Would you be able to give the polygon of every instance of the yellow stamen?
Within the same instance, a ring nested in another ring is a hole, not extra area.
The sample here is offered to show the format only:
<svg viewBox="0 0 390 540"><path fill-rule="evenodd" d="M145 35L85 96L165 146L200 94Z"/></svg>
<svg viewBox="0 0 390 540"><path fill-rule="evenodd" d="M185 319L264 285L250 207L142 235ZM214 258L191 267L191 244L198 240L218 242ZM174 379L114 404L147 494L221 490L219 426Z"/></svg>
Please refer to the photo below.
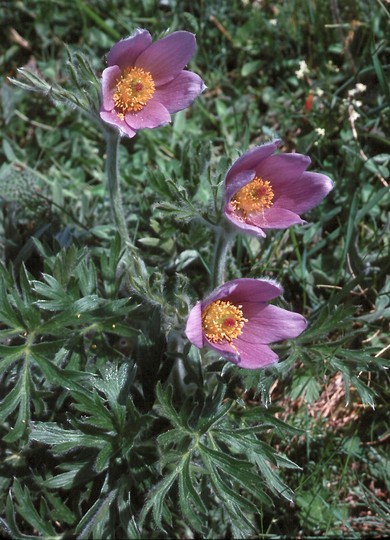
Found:
<svg viewBox="0 0 390 540"><path fill-rule="evenodd" d="M228 301L217 300L206 307L202 315L202 327L207 339L213 343L219 343L225 340L229 343L234 339L241 335L243 326L248 320L244 318L241 304L237 306Z"/></svg>
<svg viewBox="0 0 390 540"><path fill-rule="evenodd" d="M141 68L133 67L124 69L116 85L116 89L113 98L117 115L123 120L126 113L141 111L153 96L155 91L155 85L151 74L145 71Z"/></svg>
<svg viewBox="0 0 390 540"><path fill-rule="evenodd" d="M266 208L270 208L273 204L274 193L270 182L259 177L255 177L254 179L238 191L232 199L231 203L238 216L243 219L247 218L249 215L261 212Z"/></svg>

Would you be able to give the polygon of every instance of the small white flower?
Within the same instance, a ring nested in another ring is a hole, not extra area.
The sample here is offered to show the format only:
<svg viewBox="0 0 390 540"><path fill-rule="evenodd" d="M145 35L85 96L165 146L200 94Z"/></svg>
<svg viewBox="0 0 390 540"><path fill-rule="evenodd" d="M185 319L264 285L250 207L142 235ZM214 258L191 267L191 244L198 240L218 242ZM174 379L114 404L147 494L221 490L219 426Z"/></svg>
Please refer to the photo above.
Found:
<svg viewBox="0 0 390 540"><path fill-rule="evenodd" d="M303 79L305 75L309 73L309 69L305 60L301 60L300 62L299 60L299 70L295 71L295 73L298 79Z"/></svg>
<svg viewBox="0 0 390 540"><path fill-rule="evenodd" d="M367 86L361 83L357 83L356 86L348 91L348 96L352 97L359 93L360 93L364 92L367 88Z"/></svg>
<svg viewBox="0 0 390 540"><path fill-rule="evenodd" d="M325 136L325 129L323 128L318 127L316 128L315 129L316 133L321 137Z"/></svg>
<svg viewBox="0 0 390 540"><path fill-rule="evenodd" d="M329 70L334 72L338 72L340 71L339 67L335 65L332 61L333 60L329 60L327 63L327 66Z"/></svg>
<svg viewBox="0 0 390 540"><path fill-rule="evenodd" d="M316 88L315 92L318 97L321 97L324 93L324 91L320 88Z"/></svg>
<svg viewBox="0 0 390 540"><path fill-rule="evenodd" d="M269 21L270 25L275 26L277 25L277 19L270 19Z"/></svg>
<svg viewBox="0 0 390 540"><path fill-rule="evenodd" d="M350 112L350 118L351 122L355 122L360 116L361 115L354 110L353 110L351 111Z"/></svg>

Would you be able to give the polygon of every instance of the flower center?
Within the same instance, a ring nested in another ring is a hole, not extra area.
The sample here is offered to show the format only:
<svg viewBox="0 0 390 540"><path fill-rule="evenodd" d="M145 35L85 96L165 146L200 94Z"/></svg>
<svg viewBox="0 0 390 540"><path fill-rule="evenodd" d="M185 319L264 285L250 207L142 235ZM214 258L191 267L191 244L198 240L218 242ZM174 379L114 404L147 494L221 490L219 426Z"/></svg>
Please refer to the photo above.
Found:
<svg viewBox="0 0 390 540"><path fill-rule="evenodd" d="M270 208L273 203L274 193L270 182L259 177L255 177L254 179L238 191L234 196L231 201L233 207L242 218L246 218L251 214L260 212L265 208Z"/></svg>
<svg viewBox="0 0 390 540"><path fill-rule="evenodd" d="M118 79L113 97L116 111L119 117L123 120L124 116L128 112L136 112L142 110L153 96L155 91L155 85L152 77L150 73L145 71L141 68L133 67L124 69L120 78Z"/></svg>
<svg viewBox="0 0 390 540"><path fill-rule="evenodd" d="M242 305L237 306L228 301L217 300L206 307L202 315L202 328L208 340L214 343L218 343L224 340L228 341L230 343L242 333L242 329L244 325L248 320L243 317Z"/></svg>

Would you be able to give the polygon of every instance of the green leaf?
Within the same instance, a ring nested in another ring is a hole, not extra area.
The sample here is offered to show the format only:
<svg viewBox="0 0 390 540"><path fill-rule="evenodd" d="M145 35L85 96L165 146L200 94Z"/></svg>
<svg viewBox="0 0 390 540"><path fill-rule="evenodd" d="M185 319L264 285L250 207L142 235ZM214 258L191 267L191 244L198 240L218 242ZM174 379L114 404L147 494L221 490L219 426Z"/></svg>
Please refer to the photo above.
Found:
<svg viewBox="0 0 390 540"><path fill-rule="evenodd" d="M104 379L94 378L91 383L98 389L106 395L111 407L116 410L121 402L121 394L128 389L134 378L137 369L133 363L123 363L120 365L117 363L105 364L100 370L103 378Z"/></svg>
<svg viewBox="0 0 390 540"><path fill-rule="evenodd" d="M118 508L119 516L121 523L122 527L126 532L126 536L127 540L138 540L142 537L140 529L137 524L134 517L132 511L130 497L130 493L127 497L122 498L118 496Z"/></svg>
<svg viewBox="0 0 390 540"><path fill-rule="evenodd" d="M247 512L253 513L257 513L257 507L248 499L239 494L238 490L235 489L228 485L228 477L222 478L214 464L212 459L210 459L207 453L201 453L202 459L210 475L210 479L214 487L217 496L221 498L226 503L233 502Z"/></svg>
<svg viewBox="0 0 390 540"><path fill-rule="evenodd" d="M375 398L377 395L375 391L356 376L351 376L351 382L358 392L361 398L363 403L368 405L375 409Z"/></svg>
<svg viewBox="0 0 390 540"><path fill-rule="evenodd" d="M227 501L225 507L229 516L231 520L232 535L234 539L240 540L240 539L244 540L253 536L256 529L254 523L248 519L248 514L242 511L241 507L232 501Z"/></svg>
<svg viewBox="0 0 390 540"><path fill-rule="evenodd" d="M88 424L93 425L99 428L109 431L114 430L113 416L104 405L100 397L94 392L89 392L83 391L81 388L76 390L72 390L72 395L75 399L74 406L75 409L88 414Z"/></svg>
<svg viewBox="0 0 390 540"><path fill-rule="evenodd" d="M182 464L179 464L174 471L164 478L156 485L152 489L148 496L147 500L141 512L139 526L141 527L149 511L152 509L153 518L158 528L163 530L162 521L163 507L166 495L169 491L176 480L182 468Z"/></svg>
<svg viewBox="0 0 390 540"><path fill-rule="evenodd" d="M43 355L38 353L35 348L32 351L32 357L39 367L47 379L51 384L61 386L69 390L85 392L85 384L86 374L75 370L65 369L61 369ZM62 349L57 352L56 358L64 355L67 351Z"/></svg>
<svg viewBox="0 0 390 540"><path fill-rule="evenodd" d="M0 361L0 370L4 370L12 363L18 360L24 356L26 349L25 345L10 346L2 345L0 343L0 355L4 357Z"/></svg>
<svg viewBox="0 0 390 540"><path fill-rule="evenodd" d="M43 484L50 489L70 489L74 484L74 480L78 473L78 469L61 473L51 478L46 479Z"/></svg>
<svg viewBox="0 0 390 540"><path fill-rule="evenodd" d="M36 305L42 309L53 311L58 311L66 309L72 306L76 299L63 289L59 282L52 276L48 274L43 274L43 277L46 283L34 280L33 285L35 293L41 297L48 299L46 300L37 300Z"/></svg>
<svg viewBox="0 0 390 540"><path fill-rule="evenodd" d="M157 440L159 445L164 446L178 444L183 438L188 436L188 433L184 432L181 428L175 428L164 432L158 435Z"/></svg>
<svg viewBox="0 0 390 540"><path fill-rule="evenodd" d="M118 266L123 254L121 244L121 239L119 234L116 234L115 238L111 245L109 255L104 251L101 257L100 262L103 280L104 289L106 294L109 298L115 298L122 281L117 277Z"/></svg>
<svg viewBox="0 0 390 540"><path fill-rule="evenodd" d="M137 240L144 245L150 247L155 247L159 246L160 243L161 245L161 241L159 238L151 237L144 237Z"/></svg>
<svg viewBox="0 0 390 540"><path fill-rule="evenodd" d="M24 364L22 373L19 382L17 398L19 401L19 412L15 424L11 429L9 433L3 437L3 440L10 443L22 438L25 434L29 426L30 418L30 391L32 384L30 377L28 361L27 359ZM16 395L13 396L16 400Z"/></svg>
<svg viewBox="0 0 390 540"><path fill-rule="evenodd" d="M297 399L300 397L304 397L311 403L317 400L319 396L320 388L319 384L312 374L308 371L307 373L299 374L295 376L293 380L292 387L290 395L291 399Z"/></svg>
<svg viewBox="0 0 390 540"><path fill-rule="evenodd" d="M106 442L99 452L96 458L94 467L98 474L105 470L109 465L110 459L115 456L115 452L113 446L111 442Z"/></svg>
<svg viewBox="0 0 390 540"><path fill-rule="evenodd" d="M82 462L78 463L73 462L71 465L72 469L47 479L43 481L43 485L51 489L70 489L80 485L85 486L92 478L96 476L96 472L90 468L90 462L86 463Z"/></svg>
<svg viewBox="0 0 390 540"><path fill-rule="evenodd" d="M207 514L207 510L202 500L195 487L195 478L191 478L190 465L190 455L188 455L184 461L183 467L179 475L179 500L181 511L190 524L197 530L201 530L202 526L204 525ZM193 504L200 515L197 514L192 507Z"/></svg>
<svg viewBox="0 0 390 540"><path fill-rule="evenodd" d="M257 72L259 71L262 65L262 61L260 60L255 60L253 61L247 62L242 66L241 70L241 74L243 77L247 77L247 76Z"/></svg>
<svg viewBox="0 0 390 540"><path fill-rule="evenodd" d="M26 329L24 323L15 310L11 305L9 301L4 281L0 280L0 321L15 330L15 333L23 333Z"/></svg>
<svg viewBox="0 0 390 540"><path fill-rule="evenodd" d="M241 460L233 457L229 455L213 449L201 443L199 445L199 449L202 455L207 455L218 467L222 468L227 472L235 476L238 475L246 475L244 474L253 471L253 466L247 461ZM250 478L252 481L252 474Z"/></svg>
<svg viewBox="0 0 390 540"><path fill-rule="evenodd" d="M16 540L35 540L38 538L34 535L28 535L21 533L17 525L15 520L16 514L14 505L12 499L11 490L10 490L7 497L6 506L6 516L7 522L3 530L11 532L11 538L14 538Z"/></svg>
<svg viewBox="0 0 390 540"><path fill-rule="evenodd" d="M77 268L76 274L81 292L84 297L88 297L96 294L98 287L98 281L96 268L92 261L87 261L83 260Z"/></svg>
<svg viewBox="0 0 390 540"><path fill-rule="evenodd" d="M255 452L258 454L262 455L269 460L272 465L276 466L277 462L271 447L265 443L257 439L254 432L249 432L246 436L239 432L231 432L219 430L215 433L215 437L225 442L231 448L242 454L247 455L248 452Z"/></svg>
<svg viewBox="0 0 390 540"><path fill-rule="evenodd" d="M211 411L209 413L206 411L202 411L202 415L197 425L197 428L201 434L203 434L210 430L211 427L219 423L219 421L225 417L233 405L235 400L230 400L225 403L219 406L215 412Z"/></svg>
<svg viewBox="0 0 390 540"><path fill-rule="evenodd" d="M30 438L35 441L50 445L56 453L61 454L77 447L81 447L100 448L104 446L107 435L91 435L85 434L80 431L61 428L57 424L50 422L35 422L33 425Z"/></svg>
<svg viewBox="0 0 390 540"><path fill-rule="evenodd" d="M128 322L126 324L114 321L114 323L108 322L102 325L102 330L109 333L123 337L133 339L139 334L139 330L137 330L129 326Z"/></svg>
<svg viewBox="0 0 390 540"><path fill-rule="evenodd" d="M83 517L75 529L75 533L78 540L84 540L90 537L90 535L96 527L106 522L110 508L117 496L117 489L113 489L106 495L102 493L100 496Z"/></svg>
<svg viewBox="0 0 390 540"><path fill-rule="evenodd" d="M282 481L276 471L272 469L272 464L261 455L255 452L251 452L251 458L255 461L261 472L264 477L267 487L275 494L279 494L288 500L292 502L294 498L294 494L292 490Z"/></svg>
<svg viewBox="0 0 390 540"><path fill-rule="evenodd" d="M173 390L171 386L168 386L165 391L159 381L156 386L156 393L157 399L161 409L161 415L169 419L176 427L181 428L189 432L190 431L188 427L185 422L175 409L172 404L172 396Z"/></svg>
<svg viewBox="0 0 390 540"><path fill-rule="evenodd" d="M378 54L379 54L379 49L383 49L383 44L376 48L374 41L372 41L371 46L371 54L374 67L378 80L382 90L385 95L388 106L390 103L390 87L388 82L388 78L386 75L381 63L380 62Z"/></svg>
<svg viewBox="0 0 390 540"><path fill-rule="evenodd" d="M388 187L386 186L376 192L372 196L357 213L355 220L356 223L361 223L365 216L370 213L371 210L381 201L386 202L382 200L388 195L389 191Z"/></svg>
<svg viewBox="0 0 390 540"><path fill-rule="evenodd" d="M227 478L233 480L239 484L249 493L262 502L268 505L272 504L271 500L264 492L259 485L259 477L254 471L254 467L250 462L239 459L215 450L200 443L199 449L202 459L212 467L215 473L215 466L223 472L223 477L227 482ZM230 492L230 488L221 477L220 481L224 485L226 490ZM243 504L243 498L248 504L250 499L245 499L240 496L240 499ZM237 498L236 502L239 502Z"/></svg>
<svg viewBox="0 0 390 540"><path fill-rule="evenodd" d="M70 510L68 506L61 500L60 496L54 493L43 488L43 491L45 498L52 507L53 509L51 513L53 520L59 522L60 524L73 525L76 520L76 514Z"/></svg>
<svg viewBox="0 0 390 540"><path fill-rule="evenodd" d="M88 252L86 248L79 250L74 244L70 248L61 250L55 258L53 268L53 277L46 274L43 275L44 279L49 283L58 283L59 289L64 290L68 285L72 276L73 276L77 267L86 257ZM55 288L55 284L53 288Z"/></svg>
<svg viewBox="0 0 390 540"><path fill-rule="evenodd" d="M29 491L27 487L22 487L17 478L14 478L13 491L18 509L22 517L35 529L41 534L47 537L54 537L56 534L54 529L51 524L47 520L47 516L43 517L38 514L33 502Z"/></svg>
<svg viewBox="0 0 390 540"><path fill-rule="evenodd" d="M20 377L13 389L9 393L2 401L0 404L0 423L3 423L12 412L16 409L20 402L21 394L23 390L23 386L25 383L23 377Z"/></svg>
<svg viewBox="0 0 390 540"><path fill-rule="evenodd" d="M24 264L22 264L19 276L20 284L21 289L24 300L27 305L31 305L35 299L33 294L32 293L31 286L27 270L26 269Z"/></svg>
<svg viewBox="0 0 390 540"><path fill-rule="evenodd" d="M38 356L36 355L41 355L45 354L50 355L57 355L63 344L63 340L55 340L51 341L41 341L37 343L32 344L29 349L33 355Z"/></svg>

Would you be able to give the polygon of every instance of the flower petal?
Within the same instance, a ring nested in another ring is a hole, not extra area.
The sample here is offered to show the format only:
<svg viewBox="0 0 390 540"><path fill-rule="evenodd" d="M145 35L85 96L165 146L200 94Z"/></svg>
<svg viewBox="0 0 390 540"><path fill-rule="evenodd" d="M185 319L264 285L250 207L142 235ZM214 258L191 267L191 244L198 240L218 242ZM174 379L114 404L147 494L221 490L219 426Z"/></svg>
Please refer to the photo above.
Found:
<svg viewBox="0 0 390 540"><path fill-rule="evenodd" d="M133 129L136 131L145 128L155 128L166 124L171 121L171 117L165 106L153 99L148 102L142 110L138 112L130 112L126 113L125 118L126 123Z"/></svg>
<svg viewBox="0 0 390 540"><path fill-rule="evenodd" d="M278 191L284 189L292 182L300 178L311 162L309 157L301 154L293 153L285 153L271 156L260 163L256 168L256 175L270 182L277 198L278 195Z"/></svg>
<svg viewBox="0 0 390 540"><path fill-rule="evenodd" d="M263 160L271 156L278 146L279 146L281 142L280 138L273 141L254 148L245 153L239 158L233 164L228 171L226 177L226 184L230 183L231 180L238 174L243 171L250 170L254 170L259 164Z"/></svg>
<svg viewBox="0 0 390 540"><path fill-rule="evenodd" d="M115 87L116 87L117 81L121 74L121 70L117 65L106 68L102 73L102 99L103 109L106 111L111 111L115 105L113 99L113 95Z"/></svg>
<svg viewBox="0 0 390 540"><path fill-rule="evenodd" d="M147 30L137 29L131 36L118 42L112 47L107 56L107 62L109 66L117 65L122 69L126 67L134 66L138 57L143 51L149 47L152 42L151 34Z"/></svg>
<svg viewBox="0 0 390 540"><path fill-rule="evenodd" d="M270 349L267 345L257 344L253 347L251 343L239 342L239 338L234 341L234 346L226 342L218 343L212 343L206 340L208 346L218 352L218 353L229 361L237 365L241 368L254 369L263 368L277 362L278 358L277 354Z"/></svg>
<svg viewBox="0 0 390 540"><path fill-rule="evenodd" d="M296 224L302 224L307 223L301 219L299 215L289 210L275 205L261 212L249 216L246 220L246 224L253 227L266 228L284 229Z"/></svg>
<svg viewBox="0 0 390 540"><path fill-rule="evenodd" d="M305 172L299 179L291 183L279 197L275 206L282 206L296 213L304 213L316 206L323 200L333 188L333 182L329 177L323 174L312 172Z"/></svg>
<svg viewBox="0 0 390 540"><path fill-rule="evenodd" d="M151 45L139 55L136 65L151 73L154 81L157 87L170 81L176 77L188 63L191 58L194 54L196 49L196 42L194 34L184 31L177 31L155 42Z"/></svg>
<svg viewBox="0 0 390 540"><path fill-rule="evenodd" d="M240 229L244 232L248 234L255 235L265 238L267 234L262 230L260 226L248 223L247 221L244 221L237 216L234 209L230 205L226 205L224 209L224 214L227 219L235 226Z"/></svg>
<svg viewBox="0 0 390 540"><path fill-rule="evenodd" d="M264 303L275 298L280 295L283 291L282 287L274 280L247 278L238 278L240 279L233 280L229 282L230 284L234 283L236 286L234 290L225 298L235 304L243 304L247 302L265 305Z"/></svg>
<svg viewBox="0 0 390 540"><path fill-rule="evenodd" d="M240 172L232 178L231 182L226 186L225 193L225 199L228 203L234 196L238 191L253 180L256 174L254 170L246 170L241 172Z"/></svg>
<svg viewBox="0 0 390 540"><path fill-rule="evenodd" d="M268 344L287 339L291 339L296 337L304 331L307 325L306 319L300 314L283 309L273 305L263 305L253 302L242 302L242 308L244 316L248 321L244 326L241 334L237 339L236 346L241 354L241 346L243 343L250 344L254 347L263 344Z"/></svg>
<svg viewBox="0 0 390 540"><path fill-rule="evenodd" d="M234 225L249 234L257 235L262 237L266 237L266 234L256 225L252 225L238 217L230 202L234 195L243 187L253 180L255 174L255 170L247 170L238 173L225 188L225 199L226 203L224 209L225 217Z"/></svg>
<svg viewBox="0 0 390 540"><path fill-rule="evenodd" d="M206 87L200 77L196 74L189 71L182 71L177 77L170 82L157 88L154 95L155 99L164 105L171 114L186 108L193 102L195 98L203 92Z"/></svg>
<svg viewBox="0 0 390 540"><path fill-rule="evenodd" d="M239 354L236 349L232 345L225 341L219 343L215 343L211 342L205 337L205 342L208 346L216 351L222 356L231 362L238 364L240 358Z"/></svg>
<svg viewBox="0 0 390 540"><path fill-rule="evenodd" d="M214 301L225 299L234 303L239 304L244 301L256 299L255 302L266 302L279 296L283 291L282 287L274 280L249 278L239 278L225 283L216 288L206 299L202 301L202 310Z"/></svg>
<svg viewBox="0 0 390 540"><path fill-rule="evenodd" d="M244 343L240 342L239 347L240 354L238 364L237 362L238 367L242 368L251 369L255 369L264 368L278 362L279 358L277 354L273 351L266 345L261 345L257 344L253 347L251 343Z"/></svg>
<svg viewBox="0 0 390 540"><path fill-rule="evenodd" d="M131 138L135 136L136 132L128 126L128 125L125 121L120 119L117 114L113 111L109 112L101 110L100 113L100 117L106 122L118 128L123 136L125 135Z"/></svg>
<svg viewBox="0 0 390 540"><path fill-rule="evenodd" d="M233 280L223 284L217 288L206 298L202 302L202 310L214 301L225 298L234 291L237 286L237 280Z"/></svg>
<svg viewBox="0 0 390 540"><path fill-rule="evenodd" d="M185 330L185 333L190 342L194 344L196 347L201 348L204 346L204 341L202 325L202 315L201 304L199 301L191 310L188 317Z"/></svg>

